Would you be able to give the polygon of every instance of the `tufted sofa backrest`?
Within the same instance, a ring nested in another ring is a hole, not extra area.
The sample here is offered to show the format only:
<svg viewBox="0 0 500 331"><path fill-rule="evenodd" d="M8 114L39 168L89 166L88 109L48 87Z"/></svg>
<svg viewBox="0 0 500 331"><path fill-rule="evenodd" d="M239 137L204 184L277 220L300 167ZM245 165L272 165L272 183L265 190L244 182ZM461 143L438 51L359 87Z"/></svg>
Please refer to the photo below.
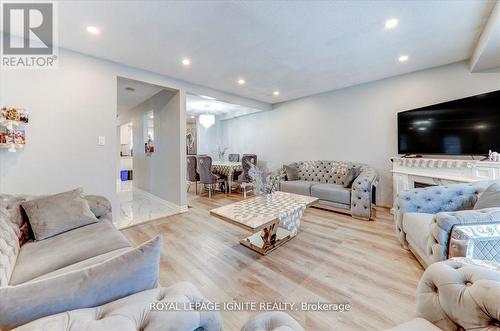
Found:
<svg viewBox="0 0 500 331"><path fill-rule="evenodd" d="M448 260L430 265L424 273L419 283L417 291L417 315L431 322L446 331L466 330L500 330L500 271L453 260Z"/></svg>
<svg viewBox="0 0 500 331"><path fill-rule="evenodd" d="M290 164L290 166L296 167L298 172L299 180L320 182L323 183L337 184L342 185L341 181L342 175L346 173L348 169L355 167L356 168L360 168L360 173L368 168L368 166L364 164L360 163L345 161L309 160L311 161L301 161Z"/></svg>

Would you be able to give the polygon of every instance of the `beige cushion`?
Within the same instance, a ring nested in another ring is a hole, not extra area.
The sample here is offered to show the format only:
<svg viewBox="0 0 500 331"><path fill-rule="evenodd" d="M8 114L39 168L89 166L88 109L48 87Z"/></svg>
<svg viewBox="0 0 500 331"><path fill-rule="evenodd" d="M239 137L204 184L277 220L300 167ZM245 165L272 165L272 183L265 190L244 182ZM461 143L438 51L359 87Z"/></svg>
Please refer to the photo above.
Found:
<svg viewBox="0 0 500 331"><path fill-rule="evenodd" d="M430 229L430 225L433 219L434 214L419 213L405 213L403 217L403 229L406 234L407 240L415 244L420 251L425 252L427 251L427 245L430 235L431 237Z"/></svg>
<svg viewBox="0 0 500 331"><path fill-rule="evenodd" d="M387 330L388 331L442 331L442 330L433 324L426 320L422 318L416 318L414 319L399 325Z"/></svg>
<svg viewBox="0 0 500 331"><path fill-rule="evenodd" d="M74 190L23 202L21 204L27 215L36 240L42 240L55 235L86 225L99 221L92 212L89 207L88 201L83 197L83 189L79 188Z"/></svg>
<svg viewBox="0 0 500 331"><path fill-rule="evenodd" d="M158 237L135 249L105 261L86 268L59 275L51 278L26 283L16 286L11 286L0 288L0 328L12 328L42 317L70 310L93 307L148 289L156 287L158 282L159 263L162 240Z"/></svg>
<svg viewBox="0 0 500 331"><path fill-rule="evenodd" d="M100 221L99 222L78 228L44 240L25 244L21 247L17 261L9 283L11 285L17 285L57 270L99 255L104 254L119 249L130 247L129 241L111 223Z"/></svg>

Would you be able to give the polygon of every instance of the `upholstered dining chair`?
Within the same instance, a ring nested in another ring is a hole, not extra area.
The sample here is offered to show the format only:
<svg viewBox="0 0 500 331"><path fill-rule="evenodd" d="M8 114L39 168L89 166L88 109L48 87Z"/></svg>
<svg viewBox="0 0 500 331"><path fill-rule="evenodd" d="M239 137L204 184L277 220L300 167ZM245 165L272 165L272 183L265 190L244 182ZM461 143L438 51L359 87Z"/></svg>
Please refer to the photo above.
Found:
<svg viewBox="0 0 500 331"><path fill-rule="evenodd" d="M239 162L240 160L240 155L238 154L233 153L228 155L228 161L231 162Z"/></svg>
<svg viewBox="0 0 500 331"><path fill-rule="evenodd" d="M251 177L250 179L249 173L251 166L252 165L256 166L257 164L257 155L253 154L243 154L242 159L242 171L240 175L238 177L238 182L240 183L240 187L243 189L244 198L246 198L246 189L248 185L245 185L251 182Z"/></svg>
<svg viewBox="0 0 500 331"><path fill-rule="evenodd" d="M191 183L195 183L195 193L198 194L197 192L198 182L200 179L199 175L197 172L197 161L195 156L189 155L191 156L187 156L187 189L188 193Z"/></svg>
<svg viewBox="0 0 500 331"><path fill-rule="evenodd" d="M198 156L197 161L197 171L200 178L200 182L205 186L203 187L208 187L209 197L210 199L211 197L214 184L223 184L227 194L227 183L226 179L217 174L214 174L211 170L212 162L212 158L209 156Z"/></svg>

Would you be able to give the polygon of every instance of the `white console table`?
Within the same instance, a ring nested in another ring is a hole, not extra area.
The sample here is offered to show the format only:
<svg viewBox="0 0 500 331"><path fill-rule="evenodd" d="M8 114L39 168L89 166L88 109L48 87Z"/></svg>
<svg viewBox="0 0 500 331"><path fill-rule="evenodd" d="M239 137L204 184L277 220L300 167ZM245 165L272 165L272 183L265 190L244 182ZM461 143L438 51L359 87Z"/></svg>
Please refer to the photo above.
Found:
<svg viewBox="0 0 500 331"><path fill-rule="evenodd" d="M454 159L416 158L407 158L391 157L392 164L393 186L393 199L395 206L397 195L402 191L415 188L416 184L433 185L442 185L465 182L470 182L482 180L491 180L500 179L500 162Z"/></svg>

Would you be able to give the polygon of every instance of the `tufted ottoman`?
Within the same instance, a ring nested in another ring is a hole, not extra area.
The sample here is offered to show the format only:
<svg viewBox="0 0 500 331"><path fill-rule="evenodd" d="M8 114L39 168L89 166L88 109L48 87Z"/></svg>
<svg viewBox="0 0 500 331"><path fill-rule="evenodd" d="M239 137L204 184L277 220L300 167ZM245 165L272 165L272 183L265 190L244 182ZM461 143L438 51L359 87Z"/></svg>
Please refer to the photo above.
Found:
<svg viewBox="0 0 500 331"><path fill-rule="evenodd" d="M283 312L267 312L258 315L248 321L243 327L240 331L304 331L304 329L299 325L297 321L287 314Z"/></svg>
<svg viewBox="0 0 500 331"><path fill-rule="evenodd" d="M150 305L158 302L167 304L173 303L182 308L191 304L209 303L194 285L186 282L181 282L166 288L157 288L137 293L98 307L74 310L45 317L15 328L16 331L51 331L55 330L74 331L86 330L99 331L135 331L139 330L150 331L158 330L165 331L187 331L200 330L215 331L222 330L222 324L218 312L195 310L177 311L162 309L167 305L157 305L157 311L152 311Z"/></svg>
<svg viewBox="0 0 500 331"><path fill-rule="evenodd" d="M419 318L395 327L391 331L444 330L448 331L465 330L500 330L500 271L490 266L486 267L467 263L467 260L447 260L447 261L435 263L428 267L420 280L417 290L417 314Z"/></svg>

